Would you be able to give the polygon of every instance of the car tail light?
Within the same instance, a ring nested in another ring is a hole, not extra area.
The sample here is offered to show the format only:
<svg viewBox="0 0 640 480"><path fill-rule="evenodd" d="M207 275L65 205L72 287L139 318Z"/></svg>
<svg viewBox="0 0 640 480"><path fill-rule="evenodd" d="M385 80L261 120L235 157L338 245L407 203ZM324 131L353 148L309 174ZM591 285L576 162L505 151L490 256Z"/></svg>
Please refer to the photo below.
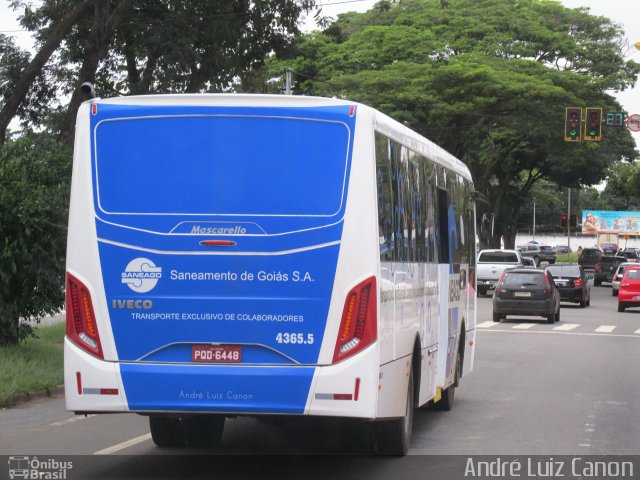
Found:
<svg viewBox="0 0 640 480"><path fill-rule="evenodd" d="M544 276L546 288L545 287L545 292L549 294L552 292L551 285L548 278L546 274L542 276Z"/></svg>
<svg viewBox="0 0 640 480"><path fill-rule="evenodd" d="M596 266L595 264L595 272L601 272L601 267L598 263Z"/></svg>
<svg viewBox="0 0 640 480"><path fill-rule="evenodd" d="M89 353L99 358L104 359L102 349L90 293L84 284L72 275L67 272L66 305L66 335L77 345Z"/></svg>
<svg viewBox="0 0 640 480"><path fill-rule="evenodd" d="M506 271L503 271L497 283L496 282L495 292L496 294L501 292L502 291L501 287L504 279L507 273Z"/></svg>
<svg viewBox="0 0 640 480"><path fill-rule="evenodd" d="M574 286L577 287L582 287L583 285L583 280L580 278L579 278L574 281Z"/></svg>
<svg viewBox="0 0 640 480"><path fill-rule="evenodd" d="M344 307L333 358L333 363L337 363L362 350L375 341L377 337L377 294L375 277L371 277L352 289L347 295Z"/></svg>

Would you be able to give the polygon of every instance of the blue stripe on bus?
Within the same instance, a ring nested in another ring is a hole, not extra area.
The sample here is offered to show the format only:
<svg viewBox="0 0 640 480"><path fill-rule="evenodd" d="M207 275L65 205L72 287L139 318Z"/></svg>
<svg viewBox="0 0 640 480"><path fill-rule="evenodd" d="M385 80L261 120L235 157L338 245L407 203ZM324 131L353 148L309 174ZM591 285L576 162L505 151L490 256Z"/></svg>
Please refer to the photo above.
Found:
<svg viewBox="0 0 640 480"><path fill-rule="evenodd" d="M141 364L121 363L120 370L129 409L133 411L175 411L194 412L302 414L305 408L315 369L311 367L287 367L207 366L156 364Z"/></svg>

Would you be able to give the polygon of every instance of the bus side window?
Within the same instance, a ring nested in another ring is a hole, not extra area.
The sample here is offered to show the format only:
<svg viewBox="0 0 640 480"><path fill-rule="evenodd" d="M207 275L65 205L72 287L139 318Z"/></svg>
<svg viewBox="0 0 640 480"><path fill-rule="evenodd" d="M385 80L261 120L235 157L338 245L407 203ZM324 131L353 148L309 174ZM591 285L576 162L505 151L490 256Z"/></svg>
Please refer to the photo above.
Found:
<svg viewBox="0 0 640 480"><path fill-rule="evenodd" d="M380 261L392 261L394 248L393 244L394 240L393 229L393 210L391 176L389 157L389 143L387 138L379 134L376 134L376 167L378 198L378 213L380 245Z"/></svg>
<svg viewBox="0 0 640 480"><path fill-rule="evenodd" d="M438 229L438 249L439 257L438 262L441 264L448 264L450 260L449 257L449 244L448 211L448 195L446 190L442 188L437 188Z"/></svg>

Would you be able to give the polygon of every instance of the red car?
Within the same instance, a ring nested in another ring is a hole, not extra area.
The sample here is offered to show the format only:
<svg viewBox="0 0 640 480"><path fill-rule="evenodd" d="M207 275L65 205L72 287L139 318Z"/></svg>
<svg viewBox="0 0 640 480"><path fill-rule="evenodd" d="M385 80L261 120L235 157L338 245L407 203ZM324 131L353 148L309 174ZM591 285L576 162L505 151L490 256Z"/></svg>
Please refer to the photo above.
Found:
<svg viewBox="0 0 640 480"><path fill-rule="evenodd" d="M627 307L640 307L640 265L638 266L632 266L626 269L620 283L618 294L618 312L624 312Z"/></svg>

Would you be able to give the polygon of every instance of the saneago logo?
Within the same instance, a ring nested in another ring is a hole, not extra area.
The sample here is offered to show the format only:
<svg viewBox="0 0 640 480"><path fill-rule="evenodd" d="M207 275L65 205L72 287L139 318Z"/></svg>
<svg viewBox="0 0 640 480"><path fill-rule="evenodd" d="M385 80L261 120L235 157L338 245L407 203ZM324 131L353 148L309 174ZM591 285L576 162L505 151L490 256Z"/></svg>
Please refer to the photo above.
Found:
<svg viewBox="0 0 640 480"><path fill-rule="evenodd" d="M162 271L161 267L157 267L151 260L144 258L137 258L128 263L122 275L122 283L127 285L134 291L138 293L145 293L151 291L156 285L162 275Z"/></svg>

